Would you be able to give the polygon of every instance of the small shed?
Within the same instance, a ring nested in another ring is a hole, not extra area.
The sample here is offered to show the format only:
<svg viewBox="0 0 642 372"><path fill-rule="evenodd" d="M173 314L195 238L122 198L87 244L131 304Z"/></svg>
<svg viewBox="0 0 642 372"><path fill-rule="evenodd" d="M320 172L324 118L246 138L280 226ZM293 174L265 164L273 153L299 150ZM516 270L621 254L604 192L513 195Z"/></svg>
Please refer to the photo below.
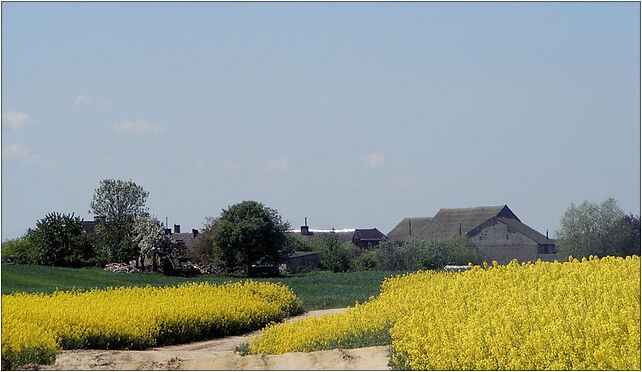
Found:
<svg viewBox="0 0 642 372"><path fill-rule="evenodd" d="M290 273L296 273L300 271L304 267L317 268L320 264L320 256L319 252L305 251L299 251L291 254L288 258L285 265Z"/></svg>

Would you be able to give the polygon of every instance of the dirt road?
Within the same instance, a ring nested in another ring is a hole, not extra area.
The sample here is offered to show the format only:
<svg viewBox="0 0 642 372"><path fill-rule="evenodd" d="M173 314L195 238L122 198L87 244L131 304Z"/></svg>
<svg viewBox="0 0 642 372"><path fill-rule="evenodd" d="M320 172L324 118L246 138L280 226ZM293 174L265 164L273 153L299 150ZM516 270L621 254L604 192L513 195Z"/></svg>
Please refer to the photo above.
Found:
<svg viewBox="0 0 642 372"><path fill-rule="evenodd" d="M386 346L380 346L357 349L339 349L307 353L289 353L278 355L257 355L241 356L234 353L235 348L259 333L255 333L181 345L153 348L141 351L113 350L69 350L58 353L54 366L39 366L39 369L54 370L216 370L388 370L388 352ZM346 309L329 309L308 312L300 316L289 319L289 321L315 316L342 312Z"/></svg>

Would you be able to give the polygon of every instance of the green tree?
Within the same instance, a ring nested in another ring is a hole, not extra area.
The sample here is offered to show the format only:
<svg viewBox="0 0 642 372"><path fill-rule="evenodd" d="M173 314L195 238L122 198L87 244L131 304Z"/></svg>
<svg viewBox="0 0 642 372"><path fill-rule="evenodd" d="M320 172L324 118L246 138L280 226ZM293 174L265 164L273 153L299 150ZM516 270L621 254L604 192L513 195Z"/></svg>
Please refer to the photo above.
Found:
<svg viewBox="0 0 642 372"><path fill-rule="evenodd" d="M377 269L377 262L375 258L376 256L376 250L364 250L354 257L351 261L351 269L354 271L371 271Z"/></svg>
<svg viewBox="0 0 642 372"><path fill-rule="evenodd" d="M295 251L313 251L315 247L311 244L307 242L298 234L288 234Z"/></svg>
<svg viewBox="0 0 642 372"><path fill-rule="evenodd" d="M290 224L283 221L276 210L267 207L257 201L244 201L230 207L222 212L218 221L214 226L212 235L214 259L218 266L229 272L240 270L247 273L252 264L278 264L284 261L293 249L286 234Z"/></svg>
<svg viewBox="0 0 642 372"><path fill-rule="evenodd" d="M586 257L593 255L600 257L611 255L623 256L631 254L639 254L640 249L639 232L639 217L632 215L628 216L619 208L615 199L609 198L600 204L584 201L579 207L572 204L565 212L561 219L561 229L557 233L557 247L562 258L571 255L577 258Z"/></svg>
<svg viewBox="0 0 642 372"><path fill-rule="evenodd" d="M133 226L136 218L148 212L145 204L149 193L131 180L127 181L107 179L101 182L94 195L90 204L90 212L103 217L102 221L96 225L96 231L100 253L104 260L109 262L118 261L127 261L137 255L138 251L137 245L132 239Z"/></svg>
<svg viewBox="0 0 642 372"><path fill-rule="evenodd" d="M9 256L12 258L12 262L16 264L36 264L32 245L27 233L21 237L7 241L2 243L2 257Z"/></svg>
<svg viewBox="0 0 642 372"><path fill-rule="evenodd" d="M408 267L407 252L408 250L406 246L398 246L392 242L384 238L375 249L375 252L373 257L379 270L390 271L406 270Z"/></svg>
<svg viewBox="0 0 642 372"><path fill-rule="evenodd" d="M466 265L469 263L480 264L482 260L482 255L478 248L473 244L464 236L455 235L447 238L432 238L421 242L422 246L421 269L440 269L447 265Z"/></svg>
<svg viewBox="0 0 642 372"><path fill-rule="evenodd" d="M211 262L215 260L214 245L214 228L219 219L211 217L206 217L205 221L196 241L194 245L194 249L196 250L196 259L201 262Z"/></svg>
<svg viewBox="0 0 642 372"><path fill-rule="evenodd" d="M320 246L319 255L320 263L323 268L336 272L344 272L349 270L351 265L351 261L355 256L358 250L354 245L348 242L342 243L340 242L336 233L332 232L325 235Z"/></svg>
<svg viewBox="0 0 642 372"><path fill-rule="evenodd" d="M82 223L80 218L73 215L60 214L56 212L47 215L42 219L37 221L35 229L28 232L27 235L33 251L33 259L34 263L41 265L75 267L80 267L90 264L95 254L93 244L93 240L85 234L82 228Z"/></svg>
<svg viewBox="0 0 642 372"><path fill-rule="evenodd" d="M621 256L640 255L641 253L640 245L641 241L640 230L640 216L629 214L617 220L615 226L611 229L609 234L611 238L608 242L608 250L612 255Z"/></svg>

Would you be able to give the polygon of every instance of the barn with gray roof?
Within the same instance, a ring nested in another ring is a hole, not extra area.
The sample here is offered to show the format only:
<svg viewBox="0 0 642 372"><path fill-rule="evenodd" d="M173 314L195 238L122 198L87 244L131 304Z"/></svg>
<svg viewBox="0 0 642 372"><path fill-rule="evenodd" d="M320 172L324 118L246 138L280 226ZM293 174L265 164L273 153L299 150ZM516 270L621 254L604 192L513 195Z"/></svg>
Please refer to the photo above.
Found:
<svg viewBox="0 0 642 372"><path fill-rule="evenodd" d="M554 241L521 222L517 216L505 205L468 208L442 208L434 217L416 218L404 218L388 235L389 239L398 243L416 239L444 238L456 235L464 235L483 252L485 262L496 261L501 264L505 264L516 258L520 262L541 260L550 261L557 259Z"/></svg>
<svg viewBox="0 0 642 372"><path fill-rule="evenodd" d="M388 240L393 241L391 242L401 243L413 235L413 230L415 235L416 235L420 232L432 221L433 217L414 217L410 218L405 218L387 234Z"/></svg>

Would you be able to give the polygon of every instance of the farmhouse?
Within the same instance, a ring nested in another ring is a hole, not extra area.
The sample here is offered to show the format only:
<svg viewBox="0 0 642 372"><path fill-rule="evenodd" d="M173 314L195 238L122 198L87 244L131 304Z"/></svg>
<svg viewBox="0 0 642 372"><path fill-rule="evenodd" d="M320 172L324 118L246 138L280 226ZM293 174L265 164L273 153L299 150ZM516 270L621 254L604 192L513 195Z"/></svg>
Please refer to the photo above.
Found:
<svg viewBox="0 0 642 372"><path fill-rule="evenodd" d="M400 243L410 240L419 239L427 239L433 237L448 237L454 235L464 235L469 238L471 242L480 248L486 261L496 261L501 264L505 264L516 258L520 262L541 260L550 261L557 259L555 242L521 222L515 214L505 205L500 206L486 206L482 207L449 209L443 208L432 218L428 217L420 218L404 218L388 235L390 240Z"/></svg>
<svg viewBox="0 0 642 372"><path fill-rule="evenodd" d="M172 236L173 240L178 243L184 245L188 252L195 254L196 253L194 245L196 243L199 232L197 229L192 229L190 233L181 233L180 225L174 224L174 231L168 228L164 229L167 234ZM87 234L95 234L97 224L101 222L105 218L101 216L94 216L94 221L82 221L83 232Z"/></svg>
<svg viewBox="0 0 642 372"><path fill-rule="evenodd" d="M166 233L170 234L175 242L179 244L184 245L187 253L194 256L197 255L195 244L197 240L200 232L196 229L192 229L190 233L181 233L180 225L174 224L174 230L172 234L171 229L165 229Z"/></svg>

